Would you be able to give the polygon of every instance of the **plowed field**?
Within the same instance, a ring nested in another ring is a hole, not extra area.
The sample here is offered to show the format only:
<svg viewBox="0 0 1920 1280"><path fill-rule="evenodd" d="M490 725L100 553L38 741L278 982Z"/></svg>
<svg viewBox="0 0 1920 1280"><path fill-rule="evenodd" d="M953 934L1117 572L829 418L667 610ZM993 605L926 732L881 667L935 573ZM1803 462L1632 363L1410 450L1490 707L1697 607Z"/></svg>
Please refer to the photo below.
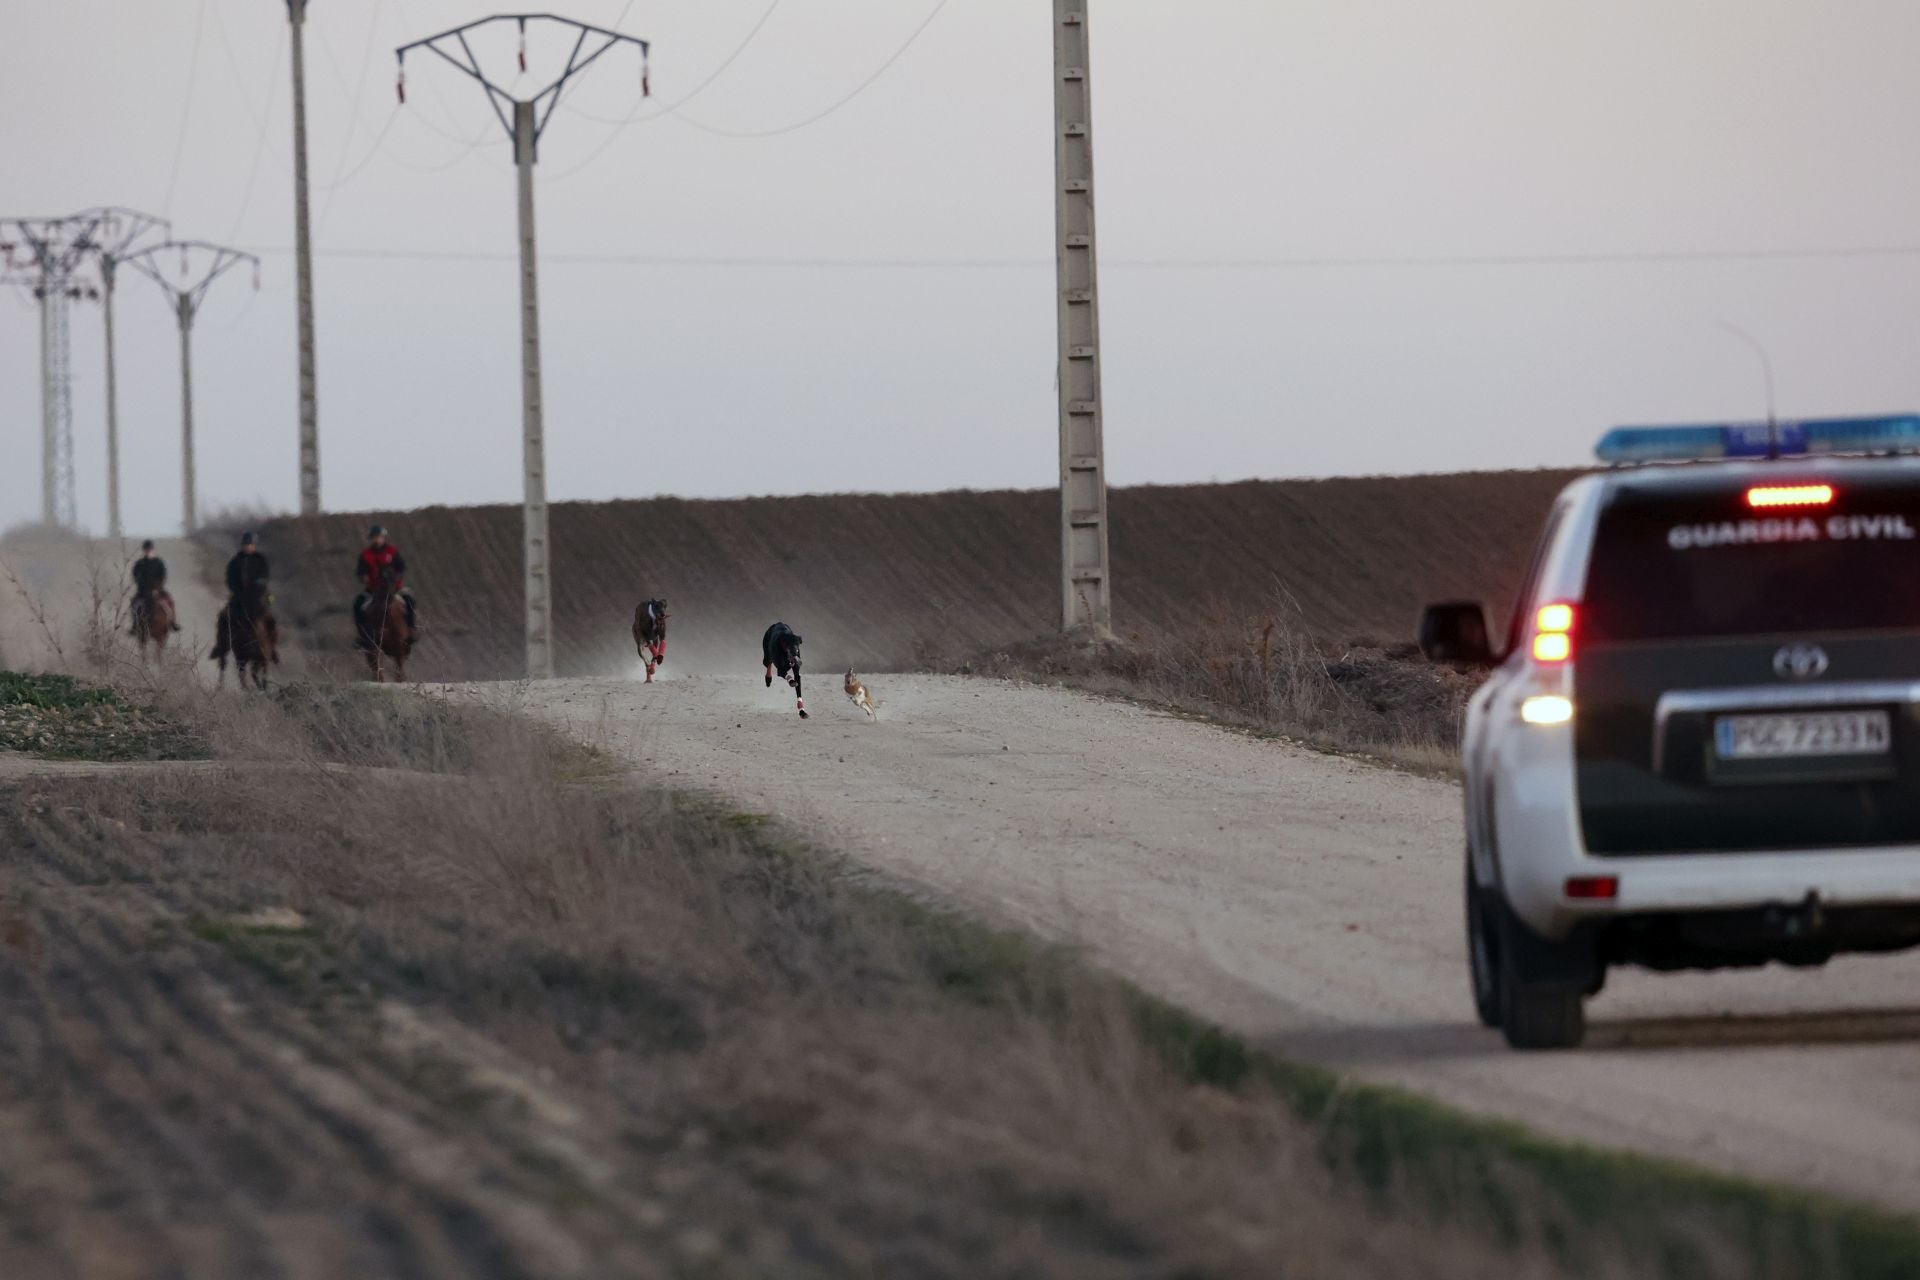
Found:
<svg viewBox="0 0 1920 1280"><path fill-rule="evenodd" d="M1047 631L1058 623L1057 499L1052 491L954 492L918 495L841 495L701 501L667 498L553 507L557 660L562 675L626 674L635 663L627 628L637 599L659 594L673 607L668 673L749 670L758 665L758 635L778 617L807 637L811 652L875 670L940 664ZM1117 489L1110 495L1117 627L1124 634L1174 626L1218 608L1292 602L1306 625L1333 638L1406 637L1424 599L1465 595L1500 602L1513 590L1545 508L1567 473L1507 472ZM353 593L352 560L369 520L386 523L405 552L429 629L412 668L421 679L511 678L522 674L521 531L518 507L493 506L278 519L262 525L283 615L308 653L325 663L349 661L347 608Z"/></svg>

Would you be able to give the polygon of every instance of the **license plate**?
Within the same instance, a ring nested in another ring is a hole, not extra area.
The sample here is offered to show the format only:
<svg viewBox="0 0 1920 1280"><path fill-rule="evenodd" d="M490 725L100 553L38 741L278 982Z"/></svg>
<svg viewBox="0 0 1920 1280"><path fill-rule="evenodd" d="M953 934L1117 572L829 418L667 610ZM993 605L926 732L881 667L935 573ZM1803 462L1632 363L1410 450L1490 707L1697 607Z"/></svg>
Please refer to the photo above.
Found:
<svg viewBox="0 0 1920 1280"><path fill-rule="evenodd" d="M1890 714L1884 710L1743 715L1722 717L1715 721L1715 755L1726 760L1885 755L1891 752Z"/></svg>

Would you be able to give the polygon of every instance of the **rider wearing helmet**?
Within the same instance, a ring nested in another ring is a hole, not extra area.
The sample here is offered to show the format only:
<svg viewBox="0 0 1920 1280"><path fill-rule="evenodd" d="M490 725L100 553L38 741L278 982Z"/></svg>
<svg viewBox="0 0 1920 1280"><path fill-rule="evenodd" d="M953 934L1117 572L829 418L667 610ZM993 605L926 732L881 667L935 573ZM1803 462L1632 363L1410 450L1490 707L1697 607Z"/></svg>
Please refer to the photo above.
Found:
<svg viewBox="0 0 1920 1280"><path fill-rule="evenodd" d="M256 534L249 531L242 534L239 551L230 559L226 568L226 581L231 597L230 604L237 600L244 605L252 604L256 596L265 596L271 571L267 559L259 550Z"/></svg>
<svg viewBox="0 0 1920 1280"><path fill-rule="evenodd" d="M270 570L267 558L259 551L256 534L251 530L242 534L239 551L228 561L225 576L230 598L218 619L216 645L213 656L218 659L230 646L230 619L236 611L244 615L252 614L272 601L268 594Z"/></svg>
<svg viewBox="0 0 1920 1280"><path fill-rule="evenodd" d="M409 629L418 634L419 626L415 601L411 593L404 588L403 577L406 570L405 560L395 545L389 541L384 527L376 523L368 529L369 542L356 557L355 573L362 583L362 589L355 599L353 608L359 647L366 647L365 629L361 622L364 610L384 573L391 572L394 590L400 595L404 605Z"/></svg>
<svg viewBox="0 0 1920 1280"><path fill-rule="evenodd" d="M152 539L142 542L140 556L132 565L131 574L135 588L131 609L135 634L139 633L141 623L154 599L163 598L172 603L171 597L165 588L167 570L163 559L158 556ZM181 629L176 617L172 627L175 632Z"/></svg>

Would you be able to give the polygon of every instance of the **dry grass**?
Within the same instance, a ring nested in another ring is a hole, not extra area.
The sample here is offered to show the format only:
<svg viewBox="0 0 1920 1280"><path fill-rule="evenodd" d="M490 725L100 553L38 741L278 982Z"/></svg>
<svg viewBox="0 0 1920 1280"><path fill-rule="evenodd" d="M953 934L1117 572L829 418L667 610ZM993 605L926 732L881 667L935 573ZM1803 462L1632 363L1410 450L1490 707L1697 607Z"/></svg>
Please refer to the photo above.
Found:
<svg viewBox="0 0 1920 1280"><path fill-rule="evenodd" d="M102 676L127 666L133 647L126 633L130 625L129 596L119 585L125 571L120 556L104 542L88 540L65 530L35 526L9 530L0 539L0 664L16 669L36 668L76 674Z"/></svg>
<svg viewBox="0 0 1920 1280"><path fill-rule="evenodd" d="M0 1049L0 1120L19 1126L21 1095L57 1073L66 1101L23 1141L0 1145L9 1216L56 1242L102 1226L99 1206L126 1195L119 1223L198 1275L194 1250L247 1237L267 1220L322 1214L361 1251L356 1275L1473 1276L1644 1275L1681 1258L1687 1275L1808 1275L1806 1241L1771 1254L1720 1210L1635 1201L1633 1222L1591 1222L1527 1168L1471 1147L1401 1161L1376 1130L1363 1142L1324 1107L1313 1121L1231 1041L1201 1032L1071 958L917 905L777 842L758 824L634 785L524 723L384 692L298 691L195 704L216 750L247 768L41 784L7 797L4 835L19 854L0 876L10 929L43 945L45 976L25 983L0 948L0 1011L16 1031ZM93 1124L126 1131L80 1193L46 1191L16 1163L76 1159ZM77 1054L105 1034L123 1066L96 1078ZM406 1134L432 1132L436 1157L405 1154ZM123 1007L146 1035L117 1026ZM252 1067L244 1050L269 1028Z"/></svg>
<svg viewBox="0 0 1920 1280"><path fill-rule="evenodd" d="M1404 767L1441 775L1453 770L1466 701L1479 683L1476 675L1423 661L1411 645L1392 646L1369 642L1331 643L1313 634L1291 600L1276 600L1267 609L1241 613L1220 606L1175 629L1129 635L1119 642L1085 645L1054 637L991 650L957 666L964 672L1062 684L1092 692L1139 699L1329 749L1370 755Z"/></svg>

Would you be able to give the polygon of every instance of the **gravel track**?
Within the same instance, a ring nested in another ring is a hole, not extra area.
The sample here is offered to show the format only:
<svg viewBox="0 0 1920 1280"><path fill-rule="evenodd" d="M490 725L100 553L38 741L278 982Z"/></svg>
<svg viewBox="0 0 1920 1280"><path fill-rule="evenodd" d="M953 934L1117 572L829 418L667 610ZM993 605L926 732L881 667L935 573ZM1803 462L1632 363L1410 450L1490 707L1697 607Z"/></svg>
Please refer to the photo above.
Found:
<svg viewBox="0 0 1920 1280"><path fill-rule="evenodd" d="M1569 1054L1515 1055L1473 1021L1461 958L1459 797L1455 786L1068 692L961 678L891 676L871 680L882 720L867 725L825 672L811 684L813 719L799 721L785 687L764 688L757 671L741 676L442 687L531 713L626 755L676 785L724 794L743 807L774 813L818 842L992 917L1087 946L1104 964L1278 1049L1559 1134L1920 1210L1920 955L1844 958L1824 968L1675 976L1619 971L1593 1003L1588 1047Z"/></svg>

